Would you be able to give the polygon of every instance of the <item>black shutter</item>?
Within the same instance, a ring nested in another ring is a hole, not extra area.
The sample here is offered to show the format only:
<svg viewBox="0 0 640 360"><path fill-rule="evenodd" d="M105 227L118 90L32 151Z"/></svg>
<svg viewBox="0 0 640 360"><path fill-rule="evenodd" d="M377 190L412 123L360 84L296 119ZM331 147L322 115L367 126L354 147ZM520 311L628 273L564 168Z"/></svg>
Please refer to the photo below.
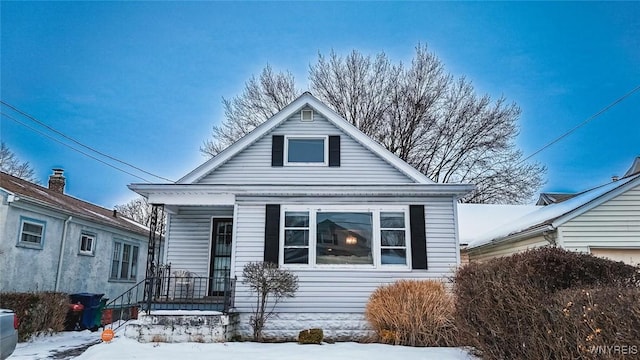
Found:
<svg viewBox="0 0 640 360"><path fill-rule="evenodd" d="M283 167L284 151L284 135L272 135L272 155L271 166L278 167Z"/></svg>
<svg viewBox="0 0 640 360"><path fill-rule="evenodd" d="M279 239L280 209L280 205L276 204L267 204L266 207L265 230L265 236L264 259L265 262L271 262L277 265L279 256Z"/></svg>
<svg viewBox="0 0 640 360"><path fill-rule="evenodd" d="M426 237L425 228L425 215L424 206L420 205L410 205L410 221L411 241L412 263L412 269L427 269Z"/></svg>
<svg viewBox="0 0 640 360"><path fill-rule="evenodd" d="M339 167L340 165L340 136L329 136L329 166L332 167Z"/></svg>

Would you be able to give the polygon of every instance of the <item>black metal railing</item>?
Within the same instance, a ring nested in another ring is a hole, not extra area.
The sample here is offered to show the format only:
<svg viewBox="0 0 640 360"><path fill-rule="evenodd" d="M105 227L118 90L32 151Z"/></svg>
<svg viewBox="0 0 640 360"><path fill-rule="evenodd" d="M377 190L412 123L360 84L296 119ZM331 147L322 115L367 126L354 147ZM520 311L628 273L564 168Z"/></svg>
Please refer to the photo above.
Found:
<svg viewBox="0 0 640 360"><path fill-rule="evenodd" d="M181 310L215 310L227 313L234 305L235 280L227 275L223 277L200 277L188 272L177 272L178 275L166 271L160 272L160 276L148 278L137 283L125 292L106 304L104 311L109 311L111 315L111 328L115 330L124 324L126 320L137 317L138 309L147 312L160 309ZM150 293L146 289L153 289Z"/></svg>
<svg viewBox="0 0 640 360"><path fill-rule="evenodd" d="M124 324L126 320L133 318L137 318L137 312L144 298L144 292L146 279L139 282L111 301L106 304L102 312L107 311L110 313L109 319L110 327L114 330L118 328Z"/></svg>
<svg viewBox="0 0 640 360"><path fill-rule="evenodd" d="M228 275L221 277L203 277L184 272L177 274L169 274L155 278L153 287L157 290L153 295L153 299L146 299L149 307L153 304L157 308L161 308L183 310L217 310L226 312L233 307L233 303L235 284L235 279L231 279Z"/></svg>

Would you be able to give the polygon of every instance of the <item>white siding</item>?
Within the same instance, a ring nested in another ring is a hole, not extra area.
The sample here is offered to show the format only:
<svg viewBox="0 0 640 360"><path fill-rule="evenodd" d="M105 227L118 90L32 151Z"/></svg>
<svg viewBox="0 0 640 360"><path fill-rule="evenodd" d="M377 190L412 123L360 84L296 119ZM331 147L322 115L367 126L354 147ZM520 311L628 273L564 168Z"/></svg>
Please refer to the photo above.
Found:
<svg viewBox="0 0 640 360"><path fill-rule="evenodd" d="M560 226L562 243L563 247L569 250L585 252L589 252L589 248L640 248L640 186L637 186L612 199L607 201Z"/></svg>
<svg viewBox="0 0 640 360"><path fill-rule="evenodd" d="M401 271L361 270L298 270L294 271L299 278L299 289L295 298L284 301L278 305L277 312L290 313L300 312L335 313L357 313L363 311L370 295L377 287L402 279L434 279L443 280L452 274L457 265L456 246L453 202L451 198L434 198L425 205L428 270ZM248 205L238 205L235 262L235 273L241 281L242 268L247 262L263 260L264 248L265 204ZM251 311L254 300L239 280L237 287L235 303L237 309L241 312Z"/></svg>
<svg viewBox="0 0 640 360"><path fill-rule="evenodd" d="M286 120L279 126L259 140L242 151L208 175L202 178L198 183L207 184L365 184L383 184L412 183L411 179L353 139L316 112L314 112L314 122L301 122L299 113ZM316 135L320 136L341 135L341 167L315 166L295 166L271 167L271 153L272 135Z"/></svg>
<svg viewBox="0 0 640 360"><path fill-rule="evenodd" d="M180 270L187 270L197 274L197 276L208 276L208 270L210 255L211 221L213 217L233 217L233 206L220 207L188 206L186 207L180 207L177 214L171 214L169 219L168 232L167 236L168 240L166 247L167 251L167 261L171 263L171 271Z"/></svg>

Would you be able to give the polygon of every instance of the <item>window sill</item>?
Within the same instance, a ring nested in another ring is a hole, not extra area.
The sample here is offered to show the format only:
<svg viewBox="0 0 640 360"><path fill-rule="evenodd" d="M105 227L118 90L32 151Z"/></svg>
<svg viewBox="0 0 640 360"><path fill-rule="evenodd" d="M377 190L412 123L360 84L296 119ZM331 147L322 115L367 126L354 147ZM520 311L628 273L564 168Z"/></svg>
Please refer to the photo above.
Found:
<svg viewBox="0 0 640 360"><path fill-rule="evenodd" d="M81 256L91 257L95 257L95 254L94 253L84 252L79 252L78 255Z"/></svg>
<svg viewBox="0 0 640 360"><path fill-rule="evenodd" d="M25 248L37 250L42 250L43 248L42 244L34 243L23 242L19 242L19 243L15 245L18 247Z"/></svg>
<svg viewBox="0 0 640 360"><path fill-rule="evenodd" d="M111 278L107 280L109 281L107 282L118 283L136 283L137 281L137 279L116 279Z"/></svg>
<svg viewBox="0 0 640 360"><path fill-rule="evenodd" d="M308 166L313 167L328 167L328 163L298 163L294 162L294 163L285 162L284 165L284 167L304 167Z"/></svg>
<svg viewBox="0 0 640 360"><path fill-rule="evenodd" d="M333 265L319 266L280 264L279 266L283 269L302 272L309 272L328 271L332 272L349 271L378 272L401 272L408 273L415 270L405 266L384 266L378 267L358 265Z"/></svg>

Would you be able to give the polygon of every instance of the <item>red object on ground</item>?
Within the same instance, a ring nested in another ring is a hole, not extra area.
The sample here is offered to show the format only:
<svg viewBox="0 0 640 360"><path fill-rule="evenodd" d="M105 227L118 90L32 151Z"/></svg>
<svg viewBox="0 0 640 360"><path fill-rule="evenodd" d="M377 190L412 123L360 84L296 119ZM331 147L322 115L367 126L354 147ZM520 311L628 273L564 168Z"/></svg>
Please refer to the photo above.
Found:
<svg viewBox="0 0 640 360"><path fill-rule="evenodd" d="M75 304L69 304L69 310L72 311L76 312L83 311L84 309L84 305L83 305L79 303Z"/></svg>

